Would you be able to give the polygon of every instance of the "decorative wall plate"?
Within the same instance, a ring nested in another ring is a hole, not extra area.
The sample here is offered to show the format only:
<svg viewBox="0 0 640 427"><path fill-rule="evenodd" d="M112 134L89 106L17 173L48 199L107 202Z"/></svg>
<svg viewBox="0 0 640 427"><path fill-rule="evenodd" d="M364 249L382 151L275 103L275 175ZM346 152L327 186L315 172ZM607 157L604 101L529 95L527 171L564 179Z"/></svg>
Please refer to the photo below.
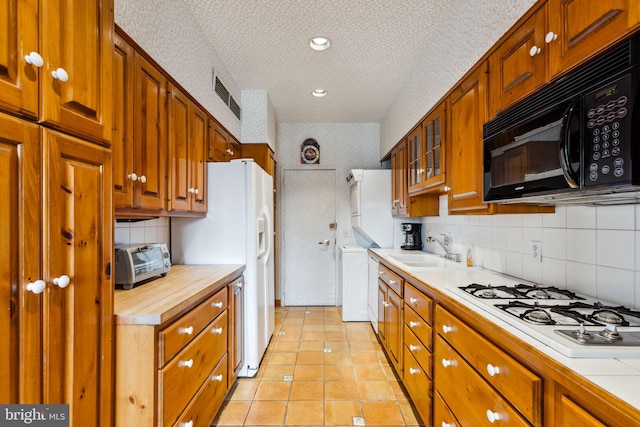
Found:
<svg viewBox="0 0 640 427"><path fill-rule="evenodd" d="M320 160L320 150L319 145L315 139L309 138L304 141L301 146L301 164L319 164Z"/></svg>

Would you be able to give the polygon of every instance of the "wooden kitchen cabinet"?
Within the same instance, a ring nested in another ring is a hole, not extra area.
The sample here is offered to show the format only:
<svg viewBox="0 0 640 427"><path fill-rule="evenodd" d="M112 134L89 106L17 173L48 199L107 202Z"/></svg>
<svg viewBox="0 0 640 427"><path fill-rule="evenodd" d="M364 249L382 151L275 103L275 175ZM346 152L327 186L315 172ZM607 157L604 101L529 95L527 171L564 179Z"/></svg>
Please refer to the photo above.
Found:
<svg viewBox="0 0 640 427"><path fill-rule="evenodd" d="M392 181L392 216L407 216L408 194L408 184L407 165L408 161L407 144L407 140L403 140L395 146L391 153Z"/></svg>
<svg viewBox="0 0 640 427"><path fill-rule="evenodd" d="M409 137L409 196L425 193L431 193L438 194L444 190L445 174L445 103L441 102L428 113L419 126ZM413 140L415 151L410 147Z"/></svg>
<svg viewBox="0 0 640 427"><path fill-rule="evenodd" d="M207 160L211 162L226 162L241 157L241 146L239 142L214 120L210 118L209 123L209 132L208 153Z"/></svg>
<svg viewBox="0 0 640 427"><path fill-rule="evenodd" d="M8 0L3 3L0 19L0 27L5 29L0 35L0 75L0 109L102 144L107 145L111 142L111 85L113 10L113 0L84 1L80 0ZM30 65L25 59L27 55L40 58L41 66L32 60Z"/></svg>
<svg viewBox="0 0 640 427"><path fill-rule="evenodd" d="M3 205L7 208L0 217L6 256L2 262L0 288L7 310L1 310L0 319L3 329L0 357L3 372L0 391L4 403L70 404L70 416L75 425L111 426L112 416L112 284L111 277L112 247L111 160L109 151L97 145L8 116L0 115L0 148L3 171Z"/></svg>
<svg viewBox="0 0 640 427"><path fill-rule="evenodd" d="M379 288L378 315L379 334L383 346L391 361L398 375L402 378L403 354L403 302L402 298L403 284L403 279L394 272L382 264L379 264L379 279L378 284Z"/></svg>
<svg viewBox="0 0 640 427"><path fill-rule="evenodd" d="M640 23L640 3L636 0L603 0L595 2L587 0L548 0L549 16L549 70L552 78L560 73L567 71L621 38Z"/></svg>
<svg viewBox="0 0 640 427"><path fill-rule="evenodd" d="M268 143L250 143L248 144L242 144L241 150L243 158L251 158L271 176L275 177L275 171L276 163L274 153Z"/></svg>
<svg viewBox="0 0 640 427"><path fill-rule="evenodd" d="M170 84L169 89L168 139L169 145L169 205L168 209L169 213L206 213L206 165L204 154L207 135L207 117L203 111L189 100L187 96L176 87Z"/></svg>
<svg viewBox="0 0 640 427"><path fill-rule="evenodd" d="M112 94L114 105L114 130L113 134L114 154L114 202L117 216L142 215L158 215L165 210L166 176L165 169L167 154L165 97L166 93L165 79L161 72L138 52L123 34L116 33L113 51L114 57L114 89Z"/></svg>

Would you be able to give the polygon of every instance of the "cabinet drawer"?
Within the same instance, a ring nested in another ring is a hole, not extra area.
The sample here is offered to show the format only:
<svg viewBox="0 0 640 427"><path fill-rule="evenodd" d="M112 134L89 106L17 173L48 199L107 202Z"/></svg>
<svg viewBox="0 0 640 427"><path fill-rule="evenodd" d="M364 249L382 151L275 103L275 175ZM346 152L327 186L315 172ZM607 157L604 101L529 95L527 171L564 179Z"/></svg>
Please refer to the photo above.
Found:
<svg viewBox="0 0 640 427"><path fill-rule="evenodd" d="M404 317L405 327L412 331L423 344L431 351L433 347L432 344L432 327L422 318L414 311L410 308L407 308L404 313Z"/></svg>
<svg viewBox="0 0 640 427"><path fill-rule="evenodd" d="M212 322L181 352L159 373L159 382L161 409L163 424L173 424L178 415L183 411L187 404L225 353L227 344L227 312L225 311Z"/></svg>
<svg viewBox="0 0 640 427"><path fill-rule="evenodd" d="M195 338L206 325L227 307L227 288L225 287L213 295L165 329L159 333L159 367L163 366L188 343Z"/></svg>
<svg viewBox="0 0 640 427"><path fill-rule="evenodd" d="M451 412L438 392L436 391L434 394L434 400L433 398L434 406L434 415L433 425L435 426L460 427L460 425L453 414Z"/></svg>
<svg viewBox="0 0 640 427"><path fill-rule="evenodd" d="M431 410L432 384L428 377L410 352L404 351L404 370L403 383L422 419L424 425L431 425Z"/></svg>
<svg viewBox="0 0 640 427"><path fill-rule="evenodd" d="M428 348L423 344L409 328L405 323L404 330L404 336L405 352L410 352L414 357L421 367L424 370L428 377L432 378L431 371L432 373L432 355Z"/></svg>
<svg viewBox="0 0 640 427"><path fill-rule="evenodd" d="M463 426L487 426L494 425L489 419L489 415L500 417L497 419L511 426L529 426L528 422L498 393L443 339L438 334L436 338L434 368L434 375L437 380L436 391L440 393L448 407Z"/></svg>
<svg viewBox="0 0 640 427"><path fill-rule="evenodd" d="M227 355L225 355L210 374L198 392L185 411L175 423L174 427L181 427L189 425L196 426L201 426L210 425L224 400L227 390Z"/></svg>
<svg viewBox="0 0 640 427"><path fill-rule="evenodd" d="M403 279L397 274L381 263L379 263L378 274L381 279L392 289L400 296L402 297L403 286Z"/></svg>
<svg viewBox="0 0 640 427"><path fill-rule="evenodd" d="M404 296L405 304L412 308L415 312L431 325L433 324L432 317L432 312L433 300L425 295L410 284L405 282L404 289Z"/></svg>
<svg viewBox="0 0 640 427"><path fill-rule="evenodd" d="M456 349L477 371L527 418L534 424L540 423L542 398L542 380L526 368L441 307L436 306L436 326L438 333Z"/></svg>

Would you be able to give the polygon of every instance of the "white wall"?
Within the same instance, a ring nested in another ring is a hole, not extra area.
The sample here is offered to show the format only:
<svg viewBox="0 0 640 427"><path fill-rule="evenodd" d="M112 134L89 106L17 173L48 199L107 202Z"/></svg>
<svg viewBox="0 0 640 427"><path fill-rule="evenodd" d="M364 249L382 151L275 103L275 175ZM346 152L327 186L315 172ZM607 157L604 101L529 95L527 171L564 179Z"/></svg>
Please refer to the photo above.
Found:
<svg viewBox="0 0 640 427"><path fill-rule="evenodd" d="M182 86L230 132L240 140L240 122L213 90L212 70L214 70L237 103L241 105L241 93L235 82L198 25L190 11L180 1L166 0L114 0L115 22Z"/></svg>
<svg viewBox="0 0 640 427"><path fill-rule="evenodd" d="M380 168L378 152L380 133L378 123L367 123L293 124L281 123L278 127L278 149L276 153L277 169L276 183L277 191L277 206L281 207L296 201L287 198L286 189L282 189L283 171L289 168L302 169L312 169L318 166L310 165L300 165L300 146L306 138L313 138L320 144L320 166L324 168L334 168L336 172L336 219L338 226L336 234L338 245L358 243L357 238L352 231L350 220L350 205L349 188L346 182L346 178L350 170L354 168L376 169ZM282 209L278 208L278 223L282 228ZM283 251L279 250L279 262L282 266L286 261L283 257ZM276 297L280 299L280 290L276 288ZM280 227L279 236L283 235L284 230Z"/></svg>
<svg viewBox="0 0 640 427"><path fill-rule="evenodd" d="M266 90L243 90L241 95L243 109L242 114L241 139L241 143L268 143L275 153L277 144L277 127L275 110L273 106Z"/></svg>
<svg viewBox="0 0 640 427"><path fill-rule="evenodd" d="M493 270L538 283L565 288L640 309L640 205L606 206L558 206L554 214L474 215L448 216L447 211L447 197L443 195L440 199L440 216L436 218L423 218L423 241L430 230L437 237L441 233L451 233L454 240L454 250L463 257L463 263L468 248L472 249L475 264ZM542 263L533 259L532 240L540 241L542 245ZM425 251L442 253L442 249L434 244L425 244Z"/></svg>

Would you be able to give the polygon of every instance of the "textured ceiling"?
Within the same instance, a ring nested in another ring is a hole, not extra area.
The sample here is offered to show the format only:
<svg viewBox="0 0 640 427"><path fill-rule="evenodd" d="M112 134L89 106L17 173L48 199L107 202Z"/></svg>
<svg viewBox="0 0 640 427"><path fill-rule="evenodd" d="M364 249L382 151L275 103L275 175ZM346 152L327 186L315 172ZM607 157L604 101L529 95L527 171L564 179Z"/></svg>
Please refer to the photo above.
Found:
<svg viewBox="0 0 640 427"><path fill-rule="evenodd" d="M238 86L243 90L266 90L275 108L278 122L380 122L411 73L427 43L432 29L446 9L457 3L445 0L244 0L182 0L190 9ZM310 50L308 42L310 38L319 35L332 39L332 48L322 52ZM311 91L319 88L327 90L328 95L322 99L311 96Z"/></svg>

